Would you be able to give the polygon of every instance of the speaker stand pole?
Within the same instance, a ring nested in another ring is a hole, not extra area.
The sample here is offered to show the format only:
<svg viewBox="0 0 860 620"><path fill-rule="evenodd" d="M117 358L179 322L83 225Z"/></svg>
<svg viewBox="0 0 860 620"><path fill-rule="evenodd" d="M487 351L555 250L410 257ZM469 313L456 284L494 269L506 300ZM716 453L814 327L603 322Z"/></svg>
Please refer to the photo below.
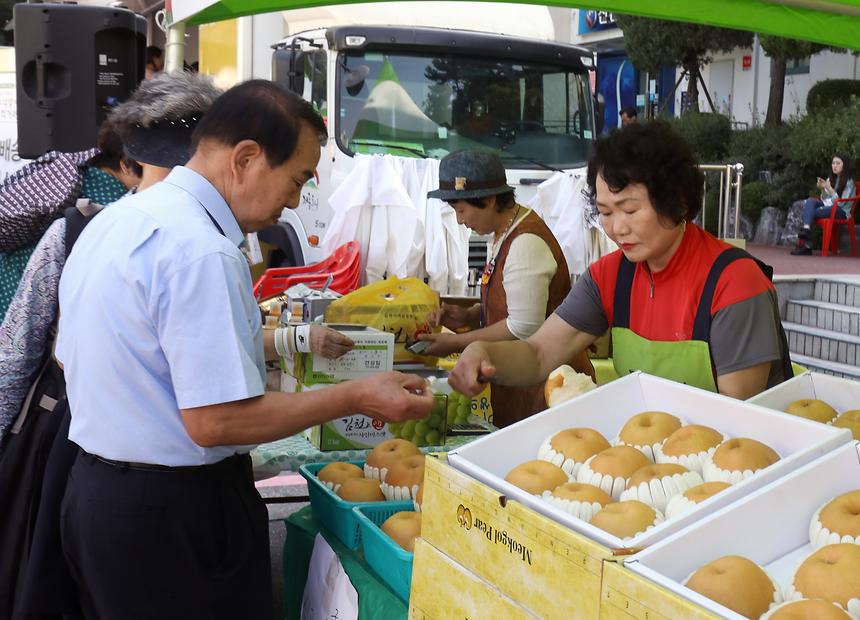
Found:
<svg viewBox="0 0 860 620"><path fill-rule="evenodd" d="M167 32L165 51L165 63L164 70L169 72L172 71L182 71L184 68L185 46L185 35L186 25L184 21L180 21L169 26Z"/></svg>

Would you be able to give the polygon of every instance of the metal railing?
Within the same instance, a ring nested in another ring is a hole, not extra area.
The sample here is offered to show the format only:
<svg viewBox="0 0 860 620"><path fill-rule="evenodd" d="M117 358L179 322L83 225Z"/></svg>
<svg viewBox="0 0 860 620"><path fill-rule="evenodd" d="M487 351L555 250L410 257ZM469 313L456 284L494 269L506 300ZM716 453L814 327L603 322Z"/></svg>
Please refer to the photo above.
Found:
<svg viewBox="0 0 860 620"><path fill-rule="evenodd" d="M741 195L744 165L740 163L734 164L700 164L699 169L704 173L712 172L719 173L719 192L717 230L717 238L739 238ZM705 174L703 200L701 212L701 220L703 227L706 222L706 207L709 175ZM728 228L731 220L733 227L732 236L728 237ZM733 212L734 217L732 222L730 217Z"/></svg>

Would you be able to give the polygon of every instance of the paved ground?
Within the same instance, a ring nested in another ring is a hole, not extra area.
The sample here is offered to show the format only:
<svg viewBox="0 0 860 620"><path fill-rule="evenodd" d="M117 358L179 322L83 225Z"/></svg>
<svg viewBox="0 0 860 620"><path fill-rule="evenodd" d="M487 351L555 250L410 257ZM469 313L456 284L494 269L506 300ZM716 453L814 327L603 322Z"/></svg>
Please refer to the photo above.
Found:
<svg viewBox="0 0 860 620"><path fill-rule="evenodd" d="M834 256L821 257L819 249L811 256L792 256L790 252L792 248L788 246L774 246L748 245L747 250L757 258L772 266L776 276L793 275L860 275L860 258L842 254Z"/></svg>

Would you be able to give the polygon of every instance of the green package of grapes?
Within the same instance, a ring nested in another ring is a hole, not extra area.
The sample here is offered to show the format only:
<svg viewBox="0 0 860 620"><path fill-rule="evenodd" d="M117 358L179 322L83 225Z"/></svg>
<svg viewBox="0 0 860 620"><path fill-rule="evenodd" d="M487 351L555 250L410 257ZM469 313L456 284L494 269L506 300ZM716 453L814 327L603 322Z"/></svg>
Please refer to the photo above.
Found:
<svg viewBox="0 0 860 620"><path fill-rule="evenodd" d="M369 449L384 441L394 438L406 439L421 447L443 447L446 439L447 431L447 395L436 393L433 407L427 417L421 420L412 420L400 423L387 423L360 413L349 415L306 430L305 435L314 446L323 451L340 450ZM300 389L324 389L324 384L314 386L300 386Z"/></svg>

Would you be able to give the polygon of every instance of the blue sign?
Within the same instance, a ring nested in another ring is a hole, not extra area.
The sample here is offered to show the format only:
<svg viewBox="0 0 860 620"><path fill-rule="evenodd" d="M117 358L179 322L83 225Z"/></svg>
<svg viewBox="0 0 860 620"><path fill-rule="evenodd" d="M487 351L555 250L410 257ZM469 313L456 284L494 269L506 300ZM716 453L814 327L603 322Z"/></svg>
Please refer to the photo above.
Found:
<svg viewBox="0 0 860 620"><path fill-rule="evenodd" d="M637 95L638 75L632 64L624 53L598 55L597 71L597 91L604 97L604 132L621 126L619 113L622 108L629 106L637 107Z"/></svg>
<svg viewBox="0 0 860 620"><path fill-rule="evenodd" d="M617 28L618 27L613 13L607 11L585 10L579 9L579 34L584 34Z"/></svg>

